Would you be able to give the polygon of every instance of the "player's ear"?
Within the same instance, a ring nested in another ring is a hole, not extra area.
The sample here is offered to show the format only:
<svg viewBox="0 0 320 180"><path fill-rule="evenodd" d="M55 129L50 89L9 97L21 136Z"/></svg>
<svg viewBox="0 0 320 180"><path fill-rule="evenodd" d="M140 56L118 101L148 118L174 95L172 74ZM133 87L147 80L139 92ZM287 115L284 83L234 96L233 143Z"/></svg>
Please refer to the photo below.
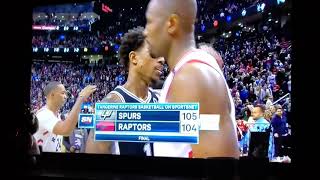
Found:
<svg viewBox="0 0 320 180"><path fill-rule="evenodd" d="M129 54L129 61L133 63L135 66L137 64L138 60L137 59L137 55L135 51L131 51Z"/></svg>
<svg viewBox="0 0 320 180"><path fill-rule="evenodd" d="M178 20L179 18L177 14L171 14L166 24L167 24L167 29L169 30L167 30L170 35L172 35L176 33L178 28L179 22Z"/></svg>

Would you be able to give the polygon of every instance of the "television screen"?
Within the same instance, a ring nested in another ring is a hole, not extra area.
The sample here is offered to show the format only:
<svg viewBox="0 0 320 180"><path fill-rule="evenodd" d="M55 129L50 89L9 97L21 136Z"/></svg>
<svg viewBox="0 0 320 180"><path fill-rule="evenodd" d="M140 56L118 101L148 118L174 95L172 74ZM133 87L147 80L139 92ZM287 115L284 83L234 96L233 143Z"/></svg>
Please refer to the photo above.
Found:
<svg viewBox="0 0 320 180"><path fill-rule="evenodd" d="M269 0L261 11L257 11L253 1L242 2L216 1L188 0L181 4L176 1L118 1L99 1L39 6L33 8L32 35L32 63L30 99L31 112L35 115L39 126L33 137L40 152L104 154L142 156L194 158L228 157L237 158L251 156L268 158L270 162L288 162L292 158L291 129L291 66L292 62L290 0L279 6L276 0ZM221 12L230 18L220 17Z"/></svg>

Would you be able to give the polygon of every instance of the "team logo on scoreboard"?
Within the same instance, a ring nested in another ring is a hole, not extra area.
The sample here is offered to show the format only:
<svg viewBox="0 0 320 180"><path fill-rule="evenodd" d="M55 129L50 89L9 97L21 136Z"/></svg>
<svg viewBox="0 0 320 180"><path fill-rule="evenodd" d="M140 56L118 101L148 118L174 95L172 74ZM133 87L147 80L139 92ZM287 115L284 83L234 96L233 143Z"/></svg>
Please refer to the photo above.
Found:
<svg viewBox="0 0 320 180"><path fill-rule="evenodd" d="M94 128L94 114L79 114L78 124L78 128Z"/></svg>
<svg viewBox="0 0 320 180"><path fill-rule="evenodd" d="M112 110L101 110L103 111L99 111L101 112L100 115L98 115L99 120L115 120L116 118L116 112Z"/></svg>

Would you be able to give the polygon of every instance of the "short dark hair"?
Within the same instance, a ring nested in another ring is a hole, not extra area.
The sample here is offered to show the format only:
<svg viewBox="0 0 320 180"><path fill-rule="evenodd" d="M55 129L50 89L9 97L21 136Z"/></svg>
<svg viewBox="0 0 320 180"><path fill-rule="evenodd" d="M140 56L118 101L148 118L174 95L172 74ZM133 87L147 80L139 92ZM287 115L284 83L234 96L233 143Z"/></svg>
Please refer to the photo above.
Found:
<svg viewBox="0 0 320 180"><path fill-rule="evenodd" d="M282 110L283 109L281 105L277 105L276 108L276 110L281 109Z"/></svg>
<svg viewBox="0 0 320 180"><path fill-rule="evenodd" d="M261 108L259 109L263 112L261 113L265 113L265 109L266 109L264 105L262 104L258 104L254 107Z"/></svg>
<svg viewBox="0 0 320 180"><path fill-rule="evenodd" d="M145 38L144 32L143 34L144 28L142 27L138 27L131 29L123 36L121 40L121 44L119 50L120 63L125 66L126 69L130 68L129 67L129 55L131 51L135 51L142 47L145 41L146 36Z"/></svg>
<svg viewBox="0 0 320 180"><path fill-rule="evenodd" d="M50 81L44 89L44 96L47 97L48 96L50 92L56 88L57 88L58 84L59 85L63 83L56 81L52 81L51 83Z"/></svg>

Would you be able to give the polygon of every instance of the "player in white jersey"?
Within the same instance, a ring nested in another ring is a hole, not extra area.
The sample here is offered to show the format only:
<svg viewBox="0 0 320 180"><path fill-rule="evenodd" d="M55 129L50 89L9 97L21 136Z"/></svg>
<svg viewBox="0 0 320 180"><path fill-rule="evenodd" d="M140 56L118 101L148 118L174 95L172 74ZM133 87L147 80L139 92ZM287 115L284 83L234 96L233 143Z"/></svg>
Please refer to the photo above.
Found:
<svg viewBox="0 0 320 180"><path fill-rule="evenodd" d="M62 136L69 136L70 134L76 126L81 108L81 105L85 99L89 97L96 90L96 86L89 85L82 90L79 95L75 103L66 120L62 121L61 120L59 112L61 108L64 104L67 98L67 93L64 86L59 82L53 81L46 86L44 90L44 94L46 97L46 105L36 112L36 116L38 120L39 126L38 131L34 135L38 145L42 147L42 152L61 152Z"/></svg>
<svg viewBox="0 0 320 180"><path fill-rule="evenodd" d="M162 58L151 58L148 45L145 40L144 29L140 27L129 30L124 36L123 36L119 50L119 55L121 63L123 64L128 71L128 76L127 80L123 86L118 86L105 97L101 102L118 103L155 103L158 99L154 92L149 88L152 83L159 80L163 69L164 59ZM94 130L91 130L87 141L86 150L87 153L127 155L146 156L153 156L152 145L143 143L119 142L95 141L94 138Z"/></svg>
<svg viewBox="0 0 320 180"><path fill-rule="evenodd" d="M147 22L145 32L150 48L150 53L153 58L160 57L164 57L168 64L170 69L170 73L165 82L161 93L160 102L200 102L200 114L220 114L219 125L219 130L200 130L199 139L199 144L195 145L180 143L154 143L154 152L155 156L179 157L193 157L197 158L220 157L226 157L239 158L239 150L237 140L234 105L226 82L222 72L214 57L202 50L196 49L194 37L194 27L197 11L197 7L196 0L150 0L146 14Z"/></svg>

